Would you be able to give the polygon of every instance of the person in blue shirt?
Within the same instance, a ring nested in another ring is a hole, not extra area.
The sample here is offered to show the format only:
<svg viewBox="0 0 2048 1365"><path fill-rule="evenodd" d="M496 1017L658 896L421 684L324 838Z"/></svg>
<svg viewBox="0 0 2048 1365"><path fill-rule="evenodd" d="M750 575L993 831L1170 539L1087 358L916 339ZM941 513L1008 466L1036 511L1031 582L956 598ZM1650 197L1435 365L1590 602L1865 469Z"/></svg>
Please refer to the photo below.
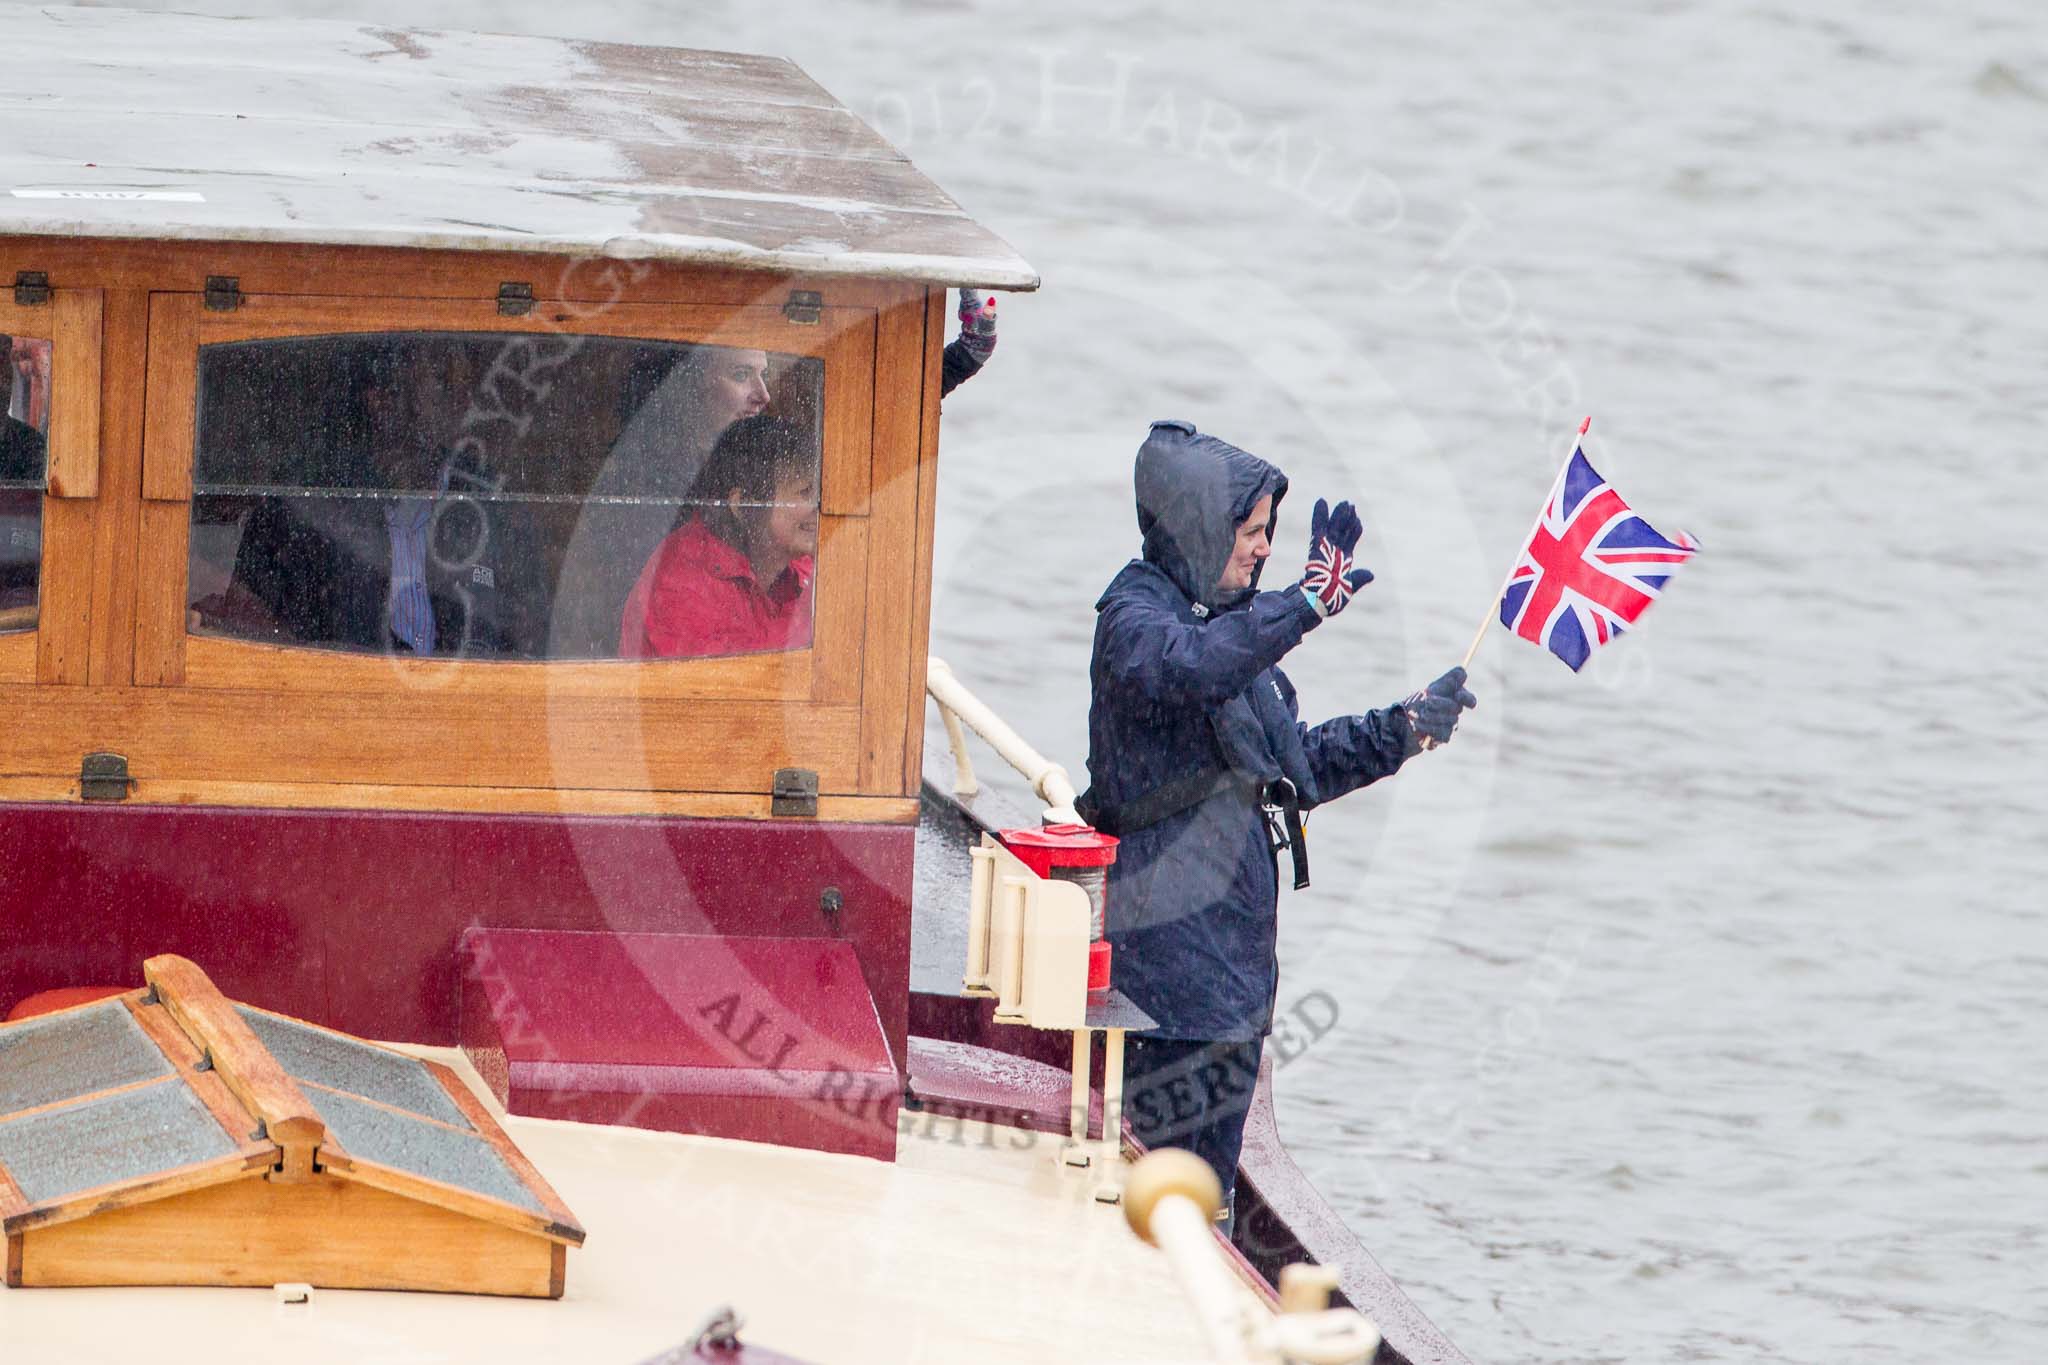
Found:
<svg viewBox="0 0 2048 1365"><path fill-rule="evenodd" d="M1302 578L1275 592L1258 590L1288 480L1270 464L1186 422L1155 422L1136 457L1134 481L1143 554L1123 567L1098 600L1091 671L1089 788L1080 805L1090 824L1122 840L1108 883L1114 984L1158 1024L1130 1041L1125 1058L1126 1111L1142 1141L1191 1149L1214 1167L1231 1202L1244 1125L1276 999L1279 852L1286 850L1295 887L1308 885L1302 813L1392 773L1419 750L1448 740L1462 711L1475 703L1458 668L1396 705L1311 726L1299 722L1294 689L1276 664L1309 633L1340 612L1373 575L1352 559L1363 527L1351 503L1316 504Z"/></svg>

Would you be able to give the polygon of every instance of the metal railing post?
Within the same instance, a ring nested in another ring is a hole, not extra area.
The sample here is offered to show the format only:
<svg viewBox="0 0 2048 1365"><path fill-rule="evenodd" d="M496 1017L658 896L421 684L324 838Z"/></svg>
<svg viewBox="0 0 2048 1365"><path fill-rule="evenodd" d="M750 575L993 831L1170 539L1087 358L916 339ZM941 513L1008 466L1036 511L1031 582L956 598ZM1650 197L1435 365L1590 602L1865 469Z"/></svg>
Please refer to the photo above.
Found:
<svg viewBox="0 0 2048 1365"><path fill-rule="evenodd" d="M927 692L941 709L959 776L955 788L957 794L970 797L979 790L965 747L962 723L988 743L1003 760L1025 777L1046 807L1041 817L1045 824L1084 823L1074 806L1078 795L1065 768L1045 758L958 680L948 665L936 656L928 660Z"/></svg>

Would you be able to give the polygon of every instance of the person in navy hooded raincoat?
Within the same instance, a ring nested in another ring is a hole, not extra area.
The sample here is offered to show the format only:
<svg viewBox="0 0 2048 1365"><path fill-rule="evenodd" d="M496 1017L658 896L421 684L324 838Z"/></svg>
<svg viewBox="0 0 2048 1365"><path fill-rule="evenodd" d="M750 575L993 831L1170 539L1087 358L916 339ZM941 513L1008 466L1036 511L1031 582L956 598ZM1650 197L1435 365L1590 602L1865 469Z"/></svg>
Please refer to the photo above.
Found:
<svg viewBox="0 0 2048 1365"><path fill-rule="evenodd" d="M1135 461L1135 491L1143 554L1120 571L1099 599L1091 669L1089 788L1080 805L1093 825L1122 839L1109 891L1114 983L1159 1025L1130 1041L1125 1068L1127 1109L1141 1140L1191 1149L1214 1166L1226 1192L1233 1190L1242 1131L1276 997L1278 854L1285 848L1296 887L1308 884L1301 813L1390 774L1421 748L1447 740L1472 697L1458 668L1400 704L1307 727L1298 720L1294 689L1276 664L1373 576L1350 558L1363 528L1351 503L1315 507L1303 577L1280 591L1257 590L1288 480L1269 463L1181 421L1155 422Z"/></svg>

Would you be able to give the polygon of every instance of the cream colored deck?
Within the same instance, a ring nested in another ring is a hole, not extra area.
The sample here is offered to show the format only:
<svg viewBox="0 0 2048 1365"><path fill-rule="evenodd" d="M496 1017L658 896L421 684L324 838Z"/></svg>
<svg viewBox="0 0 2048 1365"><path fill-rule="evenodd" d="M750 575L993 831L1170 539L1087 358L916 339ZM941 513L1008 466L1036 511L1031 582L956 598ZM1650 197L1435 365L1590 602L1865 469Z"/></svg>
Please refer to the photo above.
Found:
<svg viewBox="0 0 2048 1365"><path fill-rule="evenodd" d="M1130 1234L1118 1209L1091 1201L1084 1176L1062 1177L1049 1135L907 1116L896 1164L733 1141L510 1117L504 1125L588 1228L587 1247L569 1252L567 1294L557 1302L321 1290L309 1306L279 1307L268 1292L202 1289L0 1291L0 1360L122 1365L261 1359L389 1365L527 1361L631 1365L683 1342L714 1307L732 1303L746 1321L742 1340L823 1365L932 1362L1181 1362L1207 1359L1163 1257ZM481 1083L457 1051L406 1049L449 1063L482 1094Z"/></svg>

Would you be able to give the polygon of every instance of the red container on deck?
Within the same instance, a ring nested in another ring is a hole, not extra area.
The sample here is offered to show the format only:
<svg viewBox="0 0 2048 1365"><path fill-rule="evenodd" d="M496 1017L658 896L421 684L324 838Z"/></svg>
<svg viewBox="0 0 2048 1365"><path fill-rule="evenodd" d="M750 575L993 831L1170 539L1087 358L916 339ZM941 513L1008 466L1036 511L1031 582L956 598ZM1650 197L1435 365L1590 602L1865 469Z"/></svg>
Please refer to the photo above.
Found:
<svg viewBox="0 0 2048 1365"><path fill-rule="evenodd" d="M1074 882L1087 893L1092 908L1088 985L1089 992L1106 991L1110 985L1111 949L1105 937L1107 868L1116 861L1118 839L1081 824L1062 824L1033 829L997 830L997 838L1020 860L1040 876Z"/></svg>

